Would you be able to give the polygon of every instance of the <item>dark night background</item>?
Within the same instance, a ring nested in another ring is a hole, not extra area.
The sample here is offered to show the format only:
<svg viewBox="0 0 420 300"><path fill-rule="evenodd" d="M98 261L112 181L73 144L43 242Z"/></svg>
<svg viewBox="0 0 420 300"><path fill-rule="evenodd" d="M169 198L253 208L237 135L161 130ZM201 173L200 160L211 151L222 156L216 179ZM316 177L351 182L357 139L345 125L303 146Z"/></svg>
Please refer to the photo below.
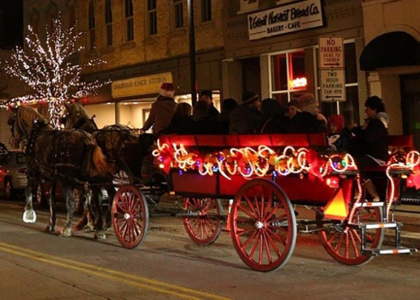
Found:
<svg viewBox="0 0 420 300"><path fill-rule="evenodd" d="M16 45L22 45L23 41L23 0L0 0L0 48L4 49L8 49L13 47Z"/></svg>

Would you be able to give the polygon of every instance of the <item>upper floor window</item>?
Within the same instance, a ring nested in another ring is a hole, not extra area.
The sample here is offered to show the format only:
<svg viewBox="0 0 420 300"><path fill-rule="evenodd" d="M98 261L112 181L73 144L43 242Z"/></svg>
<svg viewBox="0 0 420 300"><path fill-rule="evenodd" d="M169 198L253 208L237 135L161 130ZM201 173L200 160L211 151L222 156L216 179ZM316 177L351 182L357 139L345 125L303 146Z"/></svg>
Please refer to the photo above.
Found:
<svg viewBox="0 0 420 300"><path fill-rule="evenodd" d="M90 40L89 42L90 48L91 50L95 49L96 45L95 26L94 4L94 0L90 0L88 10L88 16L89 36Z"/></svg>
<svg viewBox="0 0 420 300"><path fill-rule="evenodd" d="M211 0L201 0L201 10L202 22L212 21L212 13Z"/></svg>
<svg viewBox="0 0 420 300"><path fill-rule="evenodd" d="M184 0L173 0L173 4L174 20L174 28L180 28L184 26Z"/></svg>
<svg viewBox="0 0 420 300"><path fill-rule="evenodd" d="M106 36L106 40L107 46L111 46L113 43L112 23L113 22L112 17L112 0L106 0L105 5L105 18Z"/></svg>
<svg viewBox="0 0 420 300"><path fill-rule="evenodd" d="M148 28L149 34L150 36L158 34L157 33L157 9L156 0L148 0L147 4L148 22Z"/></svg>
<svg viewBox="0 0 420 300"><path fill-rule="evenodd" d="M125 8L126 28L126 37L127 41L131 41L134 40L134 26L133 9L133 5L132 0L125 0Z"/></svg>

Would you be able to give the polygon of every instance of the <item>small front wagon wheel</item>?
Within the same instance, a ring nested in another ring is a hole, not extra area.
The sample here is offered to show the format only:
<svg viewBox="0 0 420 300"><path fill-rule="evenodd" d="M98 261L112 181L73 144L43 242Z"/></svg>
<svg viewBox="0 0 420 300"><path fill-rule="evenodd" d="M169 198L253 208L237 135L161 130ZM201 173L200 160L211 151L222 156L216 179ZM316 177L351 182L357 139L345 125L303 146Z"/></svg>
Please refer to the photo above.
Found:
<svg viewBox="0 0 420 300"><path fill-rule="evenodd" d="M190 238L197 244L203 246L209 245L216 241L221 232L222 226L222 222L223 208L220 200L207 198L184 198L184 208L187 213L197 214L194 216L188 216L183 218L184 226Z"/></svg>
<svg viewBox="0 0 420 300"><path fill-rule="evenodd" d="M255 270L263 272L267 272L277 270L286 264L290 258L295 247L297 235L296 218L289 199L276 183L262 179L255 179L246 183L239 191L235 197L232 207L230 221L230 226L232 234L232 239L237 252L242 260L250 267Z"/></svg>
<svg viewBox="0 0 420 300"><path fill-rule="evenodd" d="M113 228L117 238L123 247L130 249L137 247L143 242L146 236L148 229L149 216L147 203L142 194L135 186L129 185L125 185L120 187L114 198L112 208L112 218Z"/></svg>

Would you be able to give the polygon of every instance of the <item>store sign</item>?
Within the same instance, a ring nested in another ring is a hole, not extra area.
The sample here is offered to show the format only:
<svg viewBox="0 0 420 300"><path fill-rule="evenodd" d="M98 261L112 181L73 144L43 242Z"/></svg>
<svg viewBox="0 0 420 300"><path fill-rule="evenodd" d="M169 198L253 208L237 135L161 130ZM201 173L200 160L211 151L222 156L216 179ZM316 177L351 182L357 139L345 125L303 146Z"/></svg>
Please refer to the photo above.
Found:
<svg viewBox="0 0 420 300"><path fill-rule="evenodd" d="M114 81L112 84L112 98L120 98L141 95L153 94L157 94L159 90L162 83L167 82L173 82L173 78L172 73L161 73L161 74L132 78L125 80Z"/></svg>
<svg viewBox="0 0 420 300"><path fill-rule="evenodd" d="M344 102L346 100L345 89L345 74L344 69L321 69L321 101L330 102L336 101L340 101Z"/></svg>
<svg viewBox="0 0 420 300"><path fill-rule="evenodd" d="M319 64L320 68L344 68L344 46L342 37L327 37L325 38L319 38Z"/></svg>
<svg viewBox="0 0 420 300"><path fill-rule="evenodd" d="M254 40L277 35L298 31L311 28L323 26L321 0L309 0L279 7L261 12L254 13L248 15L248 25L249 39Z"/></svg>

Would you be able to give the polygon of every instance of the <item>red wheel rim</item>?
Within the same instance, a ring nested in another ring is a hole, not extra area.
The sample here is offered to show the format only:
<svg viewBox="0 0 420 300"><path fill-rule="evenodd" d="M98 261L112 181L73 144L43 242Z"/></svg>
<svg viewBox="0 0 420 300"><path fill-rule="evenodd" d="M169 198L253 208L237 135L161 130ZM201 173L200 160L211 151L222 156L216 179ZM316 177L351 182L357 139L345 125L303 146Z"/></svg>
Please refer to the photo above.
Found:
<svg viewBox="0 0 420 300"><path fill-rule="evenodd" d="M190 238L197 244L202 246L211 244L217 240L221 232L222 226L222 218L221 218L223 210L220 200L207 198L184 198L184 209L188 212L200 214L196 217L184 217L183 220L184 226Z"/></svg>
<svg viewBox="0 0 420 300"><path fill-rule="evenodd" d="M339 223L324 225L324 229L319 234L323 245L327 252L336 260L341 263L348 265L360 265L366 263L372 259L372 256L361 254L361 230L349 226L344 223ZM371 208L361 207L356 212L352 223L381 222L382 220L382 212L378 207ZM381 246L384 232L383 229L368 230L366 236L366 248L377 248Z"/></svg>
<svg viewBox="0 0 420 300"><path fill-rule="evenodd" d="M276 270L285 265L290 258L294 249L297 235L295 215L289 200L282 190L274 183L270 181L261 179L256 179L249 182L243 186L236 196L232 206L231 219L232 239L237 252L243 261L250 267L255 270L265 272Z"/></svg>
<svg viewBox="0 0 420 300"><path fill-rule="evenodd" d="M136 187L130 185L120 187L114 198L112 208L113 224L113 228L117 238L123 247L130 249L135 248L143 242L146 236L148 228L148 207L142 195Z"/></svg>

